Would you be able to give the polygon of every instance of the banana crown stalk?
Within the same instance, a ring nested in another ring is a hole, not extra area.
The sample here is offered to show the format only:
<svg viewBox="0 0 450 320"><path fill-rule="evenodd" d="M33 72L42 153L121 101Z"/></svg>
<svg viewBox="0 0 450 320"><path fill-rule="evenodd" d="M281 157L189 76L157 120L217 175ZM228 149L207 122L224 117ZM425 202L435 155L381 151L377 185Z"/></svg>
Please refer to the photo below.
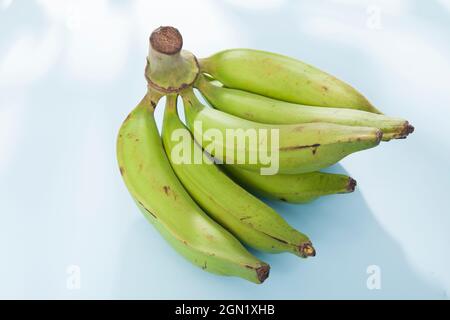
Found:
<svg viewBox="0 0 450 320"><path fill-rule="evenodd" d="M182 50L183 38L177 29L170 27L160 27L153 32L150 38L150 47L147 59L147 64L145 74L148 84L153 90L165 94L169 94L178 92L192 86L196 80L199 73L199 66L196 57L188 51Z"/></svg>

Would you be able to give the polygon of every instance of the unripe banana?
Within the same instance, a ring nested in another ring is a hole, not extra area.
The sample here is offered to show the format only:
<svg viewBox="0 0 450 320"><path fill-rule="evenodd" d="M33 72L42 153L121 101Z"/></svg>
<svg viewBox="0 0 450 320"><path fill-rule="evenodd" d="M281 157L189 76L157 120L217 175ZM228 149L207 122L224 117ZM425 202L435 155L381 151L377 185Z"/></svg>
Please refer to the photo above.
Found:
<svg viewBox="0 0 450 320"><path fill-rule="evenodd" d="M181 182L192 197L206 212L210 216L246 244L256 249L270 253L290 252L305 258L316 254L308 237L293 228L270 207L249 193L237 184L221 171L194 141L189 131L178 118L175 97L168 97L163 122L162 137L165 150L173 169Z"/></svg>
<svg viewBox="0 0 450 320"><path fill-rule="evenodd" d="M174 248L192 263L210 272L225 275L241 277L256 283L261 283L267 278L269 271L269 266L249 253L236 238L206 215L190 197L175 175L165 154L159 134L154 120L153 111L156 102L147 95L131 113L124 122L120 130L117 145L117 156L121 173L130 193L145 216Z"/></svg>
<svg viewBox="0 0 450 320"><path fill-rule="evenodd" d="M237 183L254 191L258 194L262 195L266 197L292 203L306 203L316 199L321 196L342 193L346 193L353 192L356 186L356 181L346 175L317 172L298 174L291 174L261 175L259 173L239 168L233 165L224 165L223 168Z"/></svg>
<svg viewBox="0 0 450 320"><path fill-rule="evenodd" d="M258 122L272 124L288 124L322 122L354 126L374 127L380 129L383 133L383 140L398 139L404 138L408 135L413 132L414 128L406 120L359 110L340 108L325 108L296 104L278 100L241 90L228 88L212 84L201 75L197 81L196 85L203 95L213 107L230 114L246 119Z"/></svg>
<svg viewBox="0 0 450 320"><path fill-rule="evenodd" d="M239 118L202 105L190 88L182 93L185 109L187 123L195 139L199 140L205 150L224 163L235 163L240 167L255 171L268 166L260 155L265 151L269 151L273 161L277 161L278 168L277 172L293 174L316 171L334 164L351 153L374 147L379 144L383 134L379 129L364 127L355 127L323 123L272 125L259 123ZM236 139L225 139L231 129L236 133L240 131L241 135L249 140L253 137L254 143L242 143ZM220 133L222 139L210 138L209 134Z"/></svg>
<svg viewBox="0 0 450 320"><path fill-rule="evenodd" d="M228 87L248 91L276 99L294 103L315 106L357 109L376 113L380 113L368 100L351 86L329 74L307 64L292 58L273 53L248 49L230 49L215 54L207 58L199 60L201 71L211 75Z"/></svg>

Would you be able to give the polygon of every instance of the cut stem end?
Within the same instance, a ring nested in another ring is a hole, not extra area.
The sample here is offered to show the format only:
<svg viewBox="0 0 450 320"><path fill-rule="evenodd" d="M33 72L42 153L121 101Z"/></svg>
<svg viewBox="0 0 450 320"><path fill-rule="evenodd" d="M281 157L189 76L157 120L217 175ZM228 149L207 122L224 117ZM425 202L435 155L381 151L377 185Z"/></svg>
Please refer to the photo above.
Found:
<svg viewBox="0 0 450 320"><path fill-rule="evenodd" d="M171 55L178 53L181 51L183 43L183 39L180 33L176 28L169 26L161 26L152 32L150 39L150 43L153 49L160 53Z"/></svg>

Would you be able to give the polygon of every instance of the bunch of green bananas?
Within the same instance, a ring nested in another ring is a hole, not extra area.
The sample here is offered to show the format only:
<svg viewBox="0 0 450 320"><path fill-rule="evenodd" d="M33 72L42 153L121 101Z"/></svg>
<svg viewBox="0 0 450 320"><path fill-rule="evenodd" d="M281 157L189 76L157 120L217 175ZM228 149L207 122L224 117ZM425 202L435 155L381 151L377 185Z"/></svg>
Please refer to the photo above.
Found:
<svg viewBox="0 0 450 320"><path fill-rule="evenodd" d="M208 58L197 60L192 53L182 50L182 36L174 27L161 27L152 32L145 76L148 83L148 92L138 105L125 120L120 130L117 145L117 154L121 174L134 200L144 215L179 253L196 265L207 271L224 275L238 276L256 283L264 282L269 273L269 265L261 261L248 251L243 244L262 251L275 253L290 252L303 258L315 256L316 252L308 236L293 228L274 210L256 197L254 193L292 203L304 203L324 195L353 192L356 181L345 175L317 172L354 152L377 146L381 140L404 138L414 130L406 120L384 116L365 98L349 85L326 73L302 62L278 54L246 49L225 50ZM230 143L205 137L209 129L226 136L229 129L277 130L278 173L273 175L260 175L266 163L255 157L255 162L230 163L229 156L244 155L248 160L257 150L246 144L240 145L234 140ZM163 95L166 101L161 137L154 119L154 110ZM186 126L180 119L177 112L178 95L183 99ZM173 137L183 135L183 162L176 158L180 145ZM211 106L203 105L194 92L194 88L198 89ZM202 131L196 128L195 122L202 123Z"/></svg>

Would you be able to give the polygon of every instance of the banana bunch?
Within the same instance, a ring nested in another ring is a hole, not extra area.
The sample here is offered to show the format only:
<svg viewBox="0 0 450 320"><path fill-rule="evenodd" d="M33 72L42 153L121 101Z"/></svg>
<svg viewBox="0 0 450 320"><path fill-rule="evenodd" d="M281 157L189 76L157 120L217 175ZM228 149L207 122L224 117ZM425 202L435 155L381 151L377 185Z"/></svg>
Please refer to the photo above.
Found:
<svg viewBox="0 0 450 320"><path fill-rule="evenodd" d="M173 248L195 265L212 273L239 277L260 284L268 277L270 266L247 251L247 247L270 253L288 252L303 258L314 257L316 252L309 237L289 224L276 211L255 196L259 195L292 203L305 203L325 195L353 192L357 182L347 175L318 172L350 154L377 146L380 142L404 138L413 132L413 127L405 120L384 115L354 88L327 73L297 60L271 53L247 49L225 50L205 59L197 59L192 53L182 50L182 36L174 27L161 27L152 32L145 74L148 85L147 93L121 126L117 142L117 156L121 175L137 206ZM154 111L162 97L166 98L161 136L158 131L154 117ZM185 117L184 123L178 114L178 99L183 101ZM193 90L198 90L209 105L204 105Z"/></svg>

